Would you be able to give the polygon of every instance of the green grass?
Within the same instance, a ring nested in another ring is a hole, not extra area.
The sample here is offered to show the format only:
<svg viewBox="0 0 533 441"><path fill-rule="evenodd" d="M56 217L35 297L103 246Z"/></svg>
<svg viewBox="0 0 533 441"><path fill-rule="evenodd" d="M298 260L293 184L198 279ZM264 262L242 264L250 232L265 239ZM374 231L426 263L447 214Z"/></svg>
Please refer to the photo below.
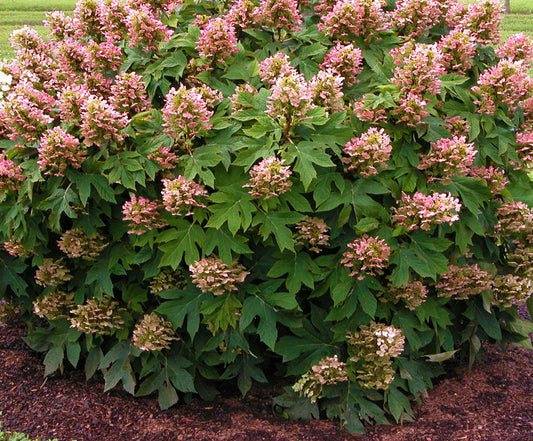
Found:
<svg viewBox="0 0 533 441"><path fill-rule="evenodd" d="M39 11L62 10L73 10L77 0L2 0L0 3L0 11ZM2 12L2 19L4 14Z"/></svg>
<svg viewBox="0 0 533 441"><path fill-rule="evenodd" d="M533 13L533 0L510 0L510 8L512 14L526 14ZM466 3L478 3L480 0L461 0L461 2Z"/></svg>

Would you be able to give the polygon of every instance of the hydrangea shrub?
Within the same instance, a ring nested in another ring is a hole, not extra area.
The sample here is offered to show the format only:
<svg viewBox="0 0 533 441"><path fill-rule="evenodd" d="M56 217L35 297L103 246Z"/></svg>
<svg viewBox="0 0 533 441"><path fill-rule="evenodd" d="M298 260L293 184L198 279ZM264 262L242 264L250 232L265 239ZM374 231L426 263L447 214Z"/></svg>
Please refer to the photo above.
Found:
<svg viewBox="0 0 533 441"><path fill-rule="evenodd" d="M180 0L79 0L72 17L56 12L47 16L48 40L27 26L10 36L17 57L0 65L0 272L0 312L18 311L29 320L28 344L45 353L46 376L69 365L83 366L88 378L101 370L107 391L119 384L136 397L156 393L163 409L197 394L213 399L221 382L234 382L245 395L255 381L287 384L275 404L289 416L338 418L349 431L361 431L364 423L412 419L411 401L425 392L454 359L473 362L483 341L529 344L530 323L521 319L516 307L532 301L533 187L528 175L533 163L533 80L528 73L533 57L533 41L520 34L499 45L500 3L492 0L465 5L453 0L282 0L238 0L223 2Z"/></svg>

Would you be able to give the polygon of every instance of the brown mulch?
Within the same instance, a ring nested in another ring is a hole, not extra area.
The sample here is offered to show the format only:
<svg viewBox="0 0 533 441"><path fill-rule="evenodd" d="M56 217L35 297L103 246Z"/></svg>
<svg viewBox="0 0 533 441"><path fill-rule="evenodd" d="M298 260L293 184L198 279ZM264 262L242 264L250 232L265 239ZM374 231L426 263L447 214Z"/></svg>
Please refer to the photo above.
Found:
<svg viewBox="0 0 533 441"><path fill-rule="evenodd" d="M494 347L487 347L483 359L472 372L458 372L456 377L443 380L415 410L417 418L414 423L368 428L364 436L351 435L340 429L338 423L327 421L288 421L272 413L272 398L281 391L270 386L255 386L246 398L242 399L237 395L220 399L209 403L194 399L190 405L179 405L167 411L160 411L154 398L134 398L119 389L103 394L103 384L97 380L85 381L83 373L74 371L46 379L43 378L42 358L28 349L20 338L26 333L22 325L0 326L0 418L5 430L22 431L33 437L56 438L60 441L177 441L185 440L206 441L472 441L533 441L533 351L521 348L511 348L505 355Z"/></svg>

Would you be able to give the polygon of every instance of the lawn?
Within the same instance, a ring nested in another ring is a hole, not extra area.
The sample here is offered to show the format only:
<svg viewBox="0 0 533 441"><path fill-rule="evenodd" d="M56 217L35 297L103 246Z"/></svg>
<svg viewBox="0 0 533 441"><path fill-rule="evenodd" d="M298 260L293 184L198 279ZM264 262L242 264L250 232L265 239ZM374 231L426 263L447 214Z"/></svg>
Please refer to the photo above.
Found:
<svg viewBox="0 0 533 441"><path fill-rule="evenodd" d="M42 36L46 35L46 30L41 24L45 16L46 11L57 10L71 11L76 4L76 0L2 0L0 3L0 60L12 57L13 53L9 41L9 37L13 30L20 28L26 24L31 26L37 30Z"/></svg>

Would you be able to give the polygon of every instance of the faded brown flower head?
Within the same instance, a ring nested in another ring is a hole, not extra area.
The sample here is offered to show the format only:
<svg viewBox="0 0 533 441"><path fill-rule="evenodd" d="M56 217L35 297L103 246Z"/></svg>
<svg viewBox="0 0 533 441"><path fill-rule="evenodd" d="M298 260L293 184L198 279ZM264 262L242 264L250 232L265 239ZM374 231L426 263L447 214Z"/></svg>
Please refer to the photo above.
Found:
<svg viewBox="0 0 533 441"><path fill-rule="evenodd" d="M106 335L111 335L114 331L122 328L125 324L124 313L126 312L124 308L120 307L119 303L110 296L104 296L106 297L90 299L83 305L79 305L74 309L70 311L73 316L69 319L71 323L71 327L77 328L80 332Z"/></svg>
<svg viewBox="0 0 533 441"><path fill-rule="evenodd" d="M59 241L58 240L58 245L61 251L71 258L80 258L84 260L91 261L95 260L100 254L103 249L107 247L108 243L104 243L104 237L98 233L91 235L85 233L82 228L75 228L64 232Z"/></svg>
<svg viewBox="0 0 533 441"><path fill-rule="evenodd" d="M305 397L309 398L311 402L316 402L322 392L323 386L336 384L340 382L348 381L348 375L346 369L346 363L339 361L336 354L332 357L326 357L320 360L318 364L311 367L310 371L304 374L292 387L294 391Z"/></svg>
<svg viewBox="0 0 533 441"><path fill-rule="evenodd" d="M193 283L203 292L210 292L216 295L221 295L225 293L238 290L238 285L244 281L249 272L245 271L245 267L243 265L233 262L231 266L225 263L219 258L215 256L211 256L200 260L189 266Z"/></svg>
<svg viewBox="0 0 533 441"><path fill-rule="evenodd" d="M533 293L533 283L530 278L525 278L511 274L499 275L495 277L493 290L494 296L493 304L504 308L508 308L526 303Z"/></svg>
<svg viewBox="0 0 533 441"><path fill-rule="evenodd" d="M174 289L183 289L187 284L184 272L179 269L177 270L163 269L159 274L152 279L149 286L149 290L151 294L156 294L163 291Z"/></svg>
<svg viewBox="0 0 533 441"><path fill-rule="evenodd" d="M311 251L318 253L321 251L320 246L325 246L329 245L329 233L330 228L321 218L306 216L304 219L296 224L296 232L293 236L296 245L302 245L306 247Z"/></svg>
<svg viewBox="0 0 533 441"><path fill-rule="evenodd" d="M37 316L51 320L56 320L69 317L69 312L75 305L74 298L74 294L59 290L54 290L41 297L33 302L33 311Z"/></svg>
<svg viewBox="0 0 533 441"><path fill-rule="evenodd" d="M379 294L379 301L386 302L398 303L399 301L403 302L406 308L413 310L425 302L428 291L427 287L420 281L411 281L406 285L398 287L394 287L390 283L386 288L386 289Z"/></svg>
<svg viewBox="0 0 533 441"><path fill-rule="evenodd" d="M36 271L35 277L37 285L46 286L58 286L72 279L69 269L64 264L62 259L45 258Z"/></svg>
<svg viewBox="0 0 533 441"><path fill-rule="evenodd" d="M154 312L144 315L141 321L136 324L133 333L132 342L134 346L143 351L160 351L164 349L169 349L172 341L178 339L173 329L171 322L160 317Z"/></svg>

